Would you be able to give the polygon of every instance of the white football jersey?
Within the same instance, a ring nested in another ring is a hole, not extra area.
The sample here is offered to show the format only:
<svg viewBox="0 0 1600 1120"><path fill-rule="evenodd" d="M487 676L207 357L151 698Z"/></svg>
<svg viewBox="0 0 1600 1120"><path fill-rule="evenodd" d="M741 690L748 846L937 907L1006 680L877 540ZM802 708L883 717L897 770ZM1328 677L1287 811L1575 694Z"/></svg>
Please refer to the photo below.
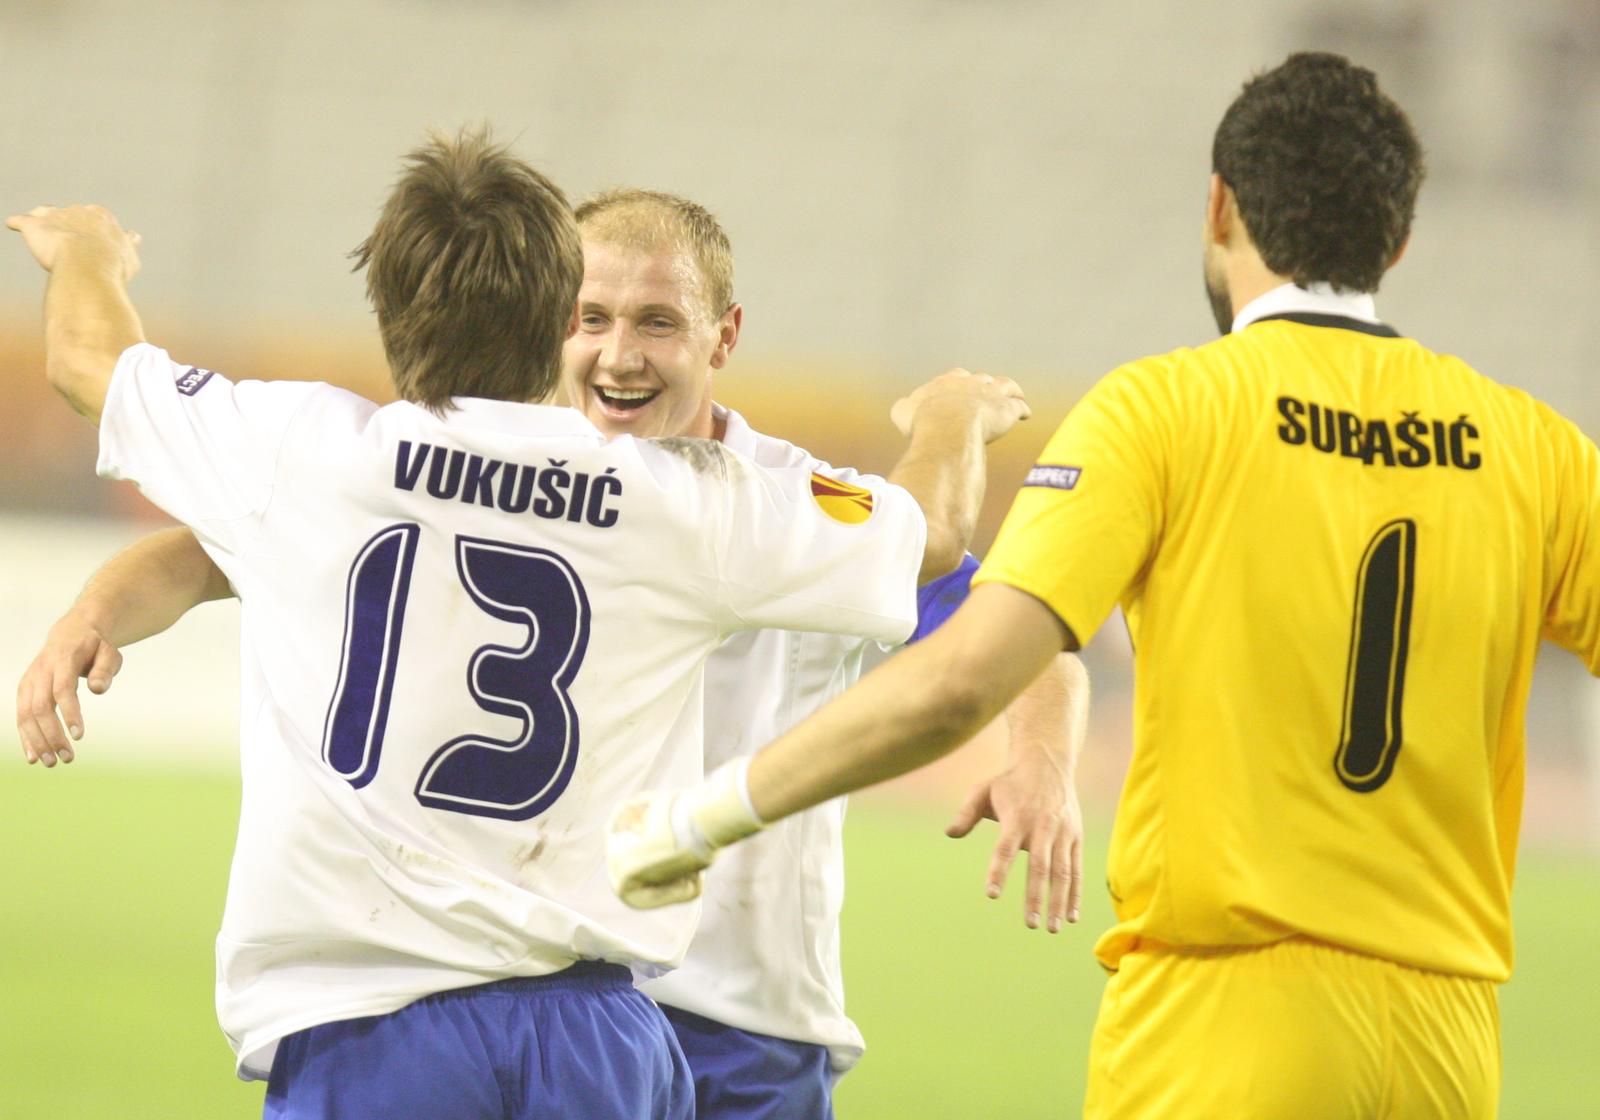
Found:
<svg viewBox="0 0 1600 1120"><path fill-rule="evenodd" d="M661 970L679 961L698 917L693 905L635 912L611 894L604 871L603 827L614 804L644 789L688 786L702 775L702 668L709 653L737 630L803 626L896 642L911 630L925 523L910 495L877 479L865 479L850 508L832 513L806 466L768 471L708 440L608 441L577 411L466 398L442 418L408 402L381 407L326 384L232 382L142 344L122 354L108 392L101 428L100 473L135 481L155 503L192 527L241 598L241 821L218 946L218 1016L247 1078L265 1076L281 1036L323 1022L389 1012L434 991L559 970L584 957Z"/></svg>
<svg viewBox="0 0 1600 1120"><path fill-rule="evenodd" d="M844 894L843 825L846 799L838 798L787 818L721 853L705 878L702 919L680 968L639 986L655 1000L744 1030L828 1046L835 1071L848 1070L863 1054L863 1037L844 1011L839 922ZM712 655L706 666L706 766L709 771L731 758L754 753L856 682L869 641L855 635L767 629L734 635ZM828 466L790 443L755 432L739 414L718 408L727 425L723 445L767 468L810 471L852 484L861 481L854 471ZM863 524L893 572L873 573L872 586L896 604L915 592L916 570L902 563L905 527L886 520Z"/></svg>

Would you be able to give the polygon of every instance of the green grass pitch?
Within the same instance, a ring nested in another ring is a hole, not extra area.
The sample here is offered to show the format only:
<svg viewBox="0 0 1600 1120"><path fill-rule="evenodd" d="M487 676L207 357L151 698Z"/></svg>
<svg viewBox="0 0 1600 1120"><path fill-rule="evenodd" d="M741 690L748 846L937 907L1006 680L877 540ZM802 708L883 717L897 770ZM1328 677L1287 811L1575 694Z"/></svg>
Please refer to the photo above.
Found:
<svg viewBox="0 0 1600 1120"><path fill-rule="evenodd" d="M222 1120L259 1115L262 1086L238 1083L212 1012L212 939L220 914L237 806L236 782L225 776L100 768L86 750L84 761L55 774L0 770L0 821L7 849L0 879L0 1119ZM1089 891L1082 924L1055 937L1023 929L1018 883L997 903L980 893L990 833L956 843L941 836L942 816L930 810L865 801L851 810L845 966L852 1012L869 1038L869 1056L840 1086L837 1109L843 1120L1076 1116L1081 1100L1088 1039L1102 980L1088 949L1109 918L1102 891ZM1505 1081L1502 1114L1510 1120L1557 1120L1600 1115L1600 969L1592 964L1600 911L1600 872L1593 861L1526 855L1518 885L1519 973L1503 994ZM1097 885L1105 856L1099 833L1090 840L1090 882Z"/></svg>

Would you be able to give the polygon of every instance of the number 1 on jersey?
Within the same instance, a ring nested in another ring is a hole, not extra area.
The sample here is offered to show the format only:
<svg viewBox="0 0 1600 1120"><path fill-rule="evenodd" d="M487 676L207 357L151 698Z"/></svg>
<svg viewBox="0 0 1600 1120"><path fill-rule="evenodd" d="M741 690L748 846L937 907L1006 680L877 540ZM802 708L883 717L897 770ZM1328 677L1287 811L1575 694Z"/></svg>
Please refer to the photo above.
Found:
<svg viewBox="0 0 1600 1120"><path fill-rule="evenodd" d="M326 717L322 753L326 762L355 788L363 788L376 774L381 756L419 529L416 524L397 524L378 532L360 549L348 575L344 640L336 686Z"/></svg>
<svg viewBox="0 0 1600 1120"><path fill-rule="evenodd" d="M1355 792L1371 792L1382 786L1390 777L1403 740L1403 698L1413 598L1417 527L1413 520L1399 519L1383 525L1369 543L1358 572L1350 648L1348 656L1342 731L1334 763L1340 782Z"/></svg>

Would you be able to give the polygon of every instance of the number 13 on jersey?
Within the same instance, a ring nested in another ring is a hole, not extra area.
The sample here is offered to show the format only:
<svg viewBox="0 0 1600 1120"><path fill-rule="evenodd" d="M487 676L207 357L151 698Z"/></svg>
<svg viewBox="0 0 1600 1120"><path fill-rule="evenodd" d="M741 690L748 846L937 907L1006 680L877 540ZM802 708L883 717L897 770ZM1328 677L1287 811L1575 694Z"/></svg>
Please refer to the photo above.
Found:
<svg viewBox="0 0 1600 1120"><path fill-rule="evenodd" d="M451 738L432 753L417 779L415 797L430 808L512 820L527 820L550 808L571 781L579 747L579 722L568 692L582 664L589 638L590 610L582 582L569 564L554 552L505 542L461 536L455 539L456 571L461 584L481 612L524 629L521 645L483 645L470 657L466 686L480 709L518 721L520 733L505 740L471 732ZM358 790L371 782L381 765L420 527L405 522L381 529L358 551L348 575L341 664L325 721L321 752L328 765Z"/></svg>

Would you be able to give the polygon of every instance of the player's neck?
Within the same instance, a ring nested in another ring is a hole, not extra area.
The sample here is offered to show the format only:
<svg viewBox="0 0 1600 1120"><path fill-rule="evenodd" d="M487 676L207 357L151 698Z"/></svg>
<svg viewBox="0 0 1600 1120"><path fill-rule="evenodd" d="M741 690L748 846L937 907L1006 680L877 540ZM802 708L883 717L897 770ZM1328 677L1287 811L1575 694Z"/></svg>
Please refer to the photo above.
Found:
<svg viewBox="0 0 1600 1120"><path fill-rule="evenodd" d="M1227 263L1227 280L1230 303L1234 313L1268 292L1292 282L1292 278L1275 273L1266 266L1257 253L1252 252L1231 254Z"/></svg>

